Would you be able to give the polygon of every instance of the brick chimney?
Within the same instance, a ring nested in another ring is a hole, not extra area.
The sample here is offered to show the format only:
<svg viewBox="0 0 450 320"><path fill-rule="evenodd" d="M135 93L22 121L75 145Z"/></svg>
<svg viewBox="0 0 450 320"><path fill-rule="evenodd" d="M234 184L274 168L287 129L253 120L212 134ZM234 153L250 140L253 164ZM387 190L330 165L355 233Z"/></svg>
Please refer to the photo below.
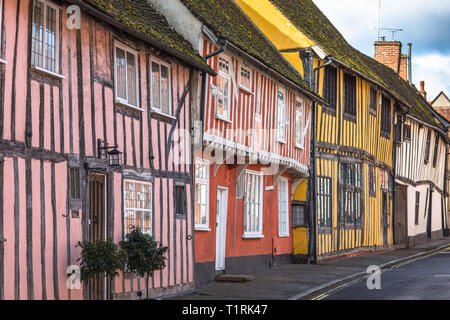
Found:
<svg viewBox="0 0 450 320"><path fill-rule="evenodd" d="M408 75L407 68L407 55L402 55L402 43L398 41L377 41L374 43L375 49L375 59L379 62L393 69L397 73L405 80L407 80Z"/></svg>
<svg viewBox="0 0 450 320"><path fill-rule="evenodd" d="M427 94L425 90L425 81L421 81L420 84L420 91L421 95L424 97L425 101L427 97Z"/></svg>

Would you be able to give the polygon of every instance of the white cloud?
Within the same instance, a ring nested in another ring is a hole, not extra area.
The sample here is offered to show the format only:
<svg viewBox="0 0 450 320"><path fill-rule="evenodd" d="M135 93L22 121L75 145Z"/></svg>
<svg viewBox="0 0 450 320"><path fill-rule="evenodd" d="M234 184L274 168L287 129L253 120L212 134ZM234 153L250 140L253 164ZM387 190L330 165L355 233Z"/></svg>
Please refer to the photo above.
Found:
<svg viewBox="0 0 450 320"><path fill-rule="evenodd" d="M425 90L427 93L427 99L431 101L442 91L446 92L446 95L450 93L450 55L443 55L439 53L431 53L413 58L413 81L418 89L420 89L420 81L425 81Z"/></svg>

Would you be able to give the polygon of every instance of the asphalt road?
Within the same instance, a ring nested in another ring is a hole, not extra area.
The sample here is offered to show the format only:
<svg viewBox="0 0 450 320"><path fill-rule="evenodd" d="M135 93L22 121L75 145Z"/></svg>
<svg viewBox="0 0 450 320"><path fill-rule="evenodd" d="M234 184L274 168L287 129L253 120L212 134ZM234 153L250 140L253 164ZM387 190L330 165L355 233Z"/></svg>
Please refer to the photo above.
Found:
<svg viewBox="0 0 450 320"><path fill-rule="evenodd" d="M382 270L380 281L381 289L375 289L369 290L367 284L367 277L331 290L328 292L314 297L313 300L450 300L450 250L446 250L428 257L420 259L399 265L391 269Z"/></svg>

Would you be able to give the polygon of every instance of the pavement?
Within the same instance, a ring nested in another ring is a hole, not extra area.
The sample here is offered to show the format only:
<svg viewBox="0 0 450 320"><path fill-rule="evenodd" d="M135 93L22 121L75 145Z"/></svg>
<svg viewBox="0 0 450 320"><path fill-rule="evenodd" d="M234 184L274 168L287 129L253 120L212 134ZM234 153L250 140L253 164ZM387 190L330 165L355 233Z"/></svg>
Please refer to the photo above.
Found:
<svg viewBox="0 0 450 320"><path fill-rule="evenodd" d="M376 265L383 269L391 268L402 263L443 250L450 247L450 238L440 239L410 248L387 251L343 258L311 264L290 264L279 266L270 270L253 274L253 280L248 282L233 283L221 282L213 282L198 287L194 292L170 298L176 300L294 300L309 299L331 289L367 276L367 266Z"/></svg>

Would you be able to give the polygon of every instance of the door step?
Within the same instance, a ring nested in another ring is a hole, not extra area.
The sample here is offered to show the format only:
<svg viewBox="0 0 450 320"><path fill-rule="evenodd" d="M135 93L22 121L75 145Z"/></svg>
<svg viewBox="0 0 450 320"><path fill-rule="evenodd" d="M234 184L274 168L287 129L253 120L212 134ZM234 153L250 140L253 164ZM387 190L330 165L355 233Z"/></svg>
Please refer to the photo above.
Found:
<svg viewBox="0 0 450 320"><path fill-rule="evenodd" d="M237 275L223 274L221 275L217 275L215 279L218 282L247 282L253 280L253 276L251 275Z"/></svg>

